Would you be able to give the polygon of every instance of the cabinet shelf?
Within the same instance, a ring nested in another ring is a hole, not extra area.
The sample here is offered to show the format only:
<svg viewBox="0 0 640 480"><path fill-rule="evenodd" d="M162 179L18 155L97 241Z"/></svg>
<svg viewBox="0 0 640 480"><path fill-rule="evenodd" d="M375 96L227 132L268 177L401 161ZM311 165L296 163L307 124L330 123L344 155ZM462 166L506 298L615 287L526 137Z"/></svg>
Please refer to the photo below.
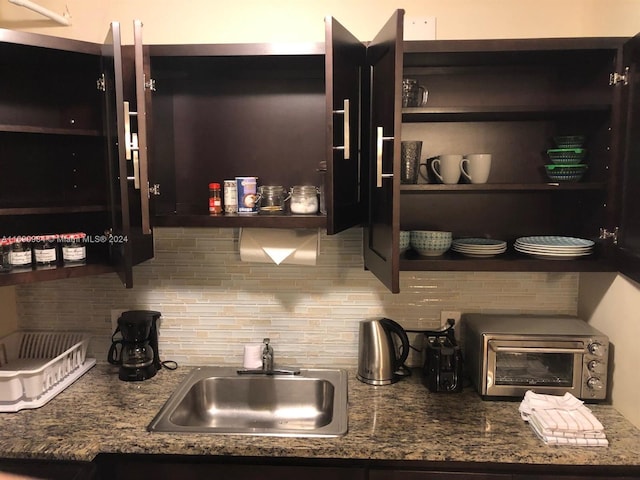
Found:
<svg viewBox="0 0 640 480"><path fill-rule="evenodd" d="M611 271L610 261L597 253L592 256L575 260L544 260L532 258L516 252L507 252L496 257L476 259L464 256L450 251L442 256L430 258L420 256L411 250L400 256L400 271L407 271L510 271L551 272L564 272L568 271L579 272L586 272Z"/></svg>
<svg viewBox="0 0 640 480"><path fill-rule="evenodd" d="M109 208L105 205L76 205L78 206L40 207L26 207L4 208L0 208L0 216L23 215L59 214L87 213L98 212L106 212Z"/></svg>
<svg viewBox="0 0 640 480"><path fill-rule="evenodd" d="M242 215L232 216L187 215L154 216L154 226L165 227L213 227L236 228L246 227L247 228L326 228L327 224L327 217L323 215L258 215L247 216Z"/></svg>
<svg viewBox="0 0 640 480"><path fill-rule="evenodd" d="M444 192L448 193L477 192L507 192L526 191L530 192L543 191L562 191L585 190L606 190L606 184L601 182L578 182L574 183L543 183L537 184L515 183L460 184L451 185L445 184L419 184L411 185L405 184L400 186L401 194L421 193Z"/></svg>
<svg viewBox="0 0 640 480"><path fill-rule="evenodd" d="M402 109L402 122L468 121L515 120L547 119L552 117L569 116L578 114L605 113L611 111L611 104L604 104L562 105L554 104L553 106L539 105L513 105L458 107L411 107Z"/></svg>
<svg viewBox="0 0 640 480"><path fill-rule="evenodd" d="M23 125L0 124L0 132L19 133L34 134L55 135L78 136L88 136L97 137L102 136L102 132L96 129L64 128Z"/></svg>
<svg viewBox="0 0 640 480"><path fill-rule="evenodd" d="M31 271L0 273L0 287L5 286L29 283L39 281L46 281L95 275L114 272L114 267L107 264L97 264L92 264L73 266L63 266L47 269L38 269L34 268Z"/></svg>

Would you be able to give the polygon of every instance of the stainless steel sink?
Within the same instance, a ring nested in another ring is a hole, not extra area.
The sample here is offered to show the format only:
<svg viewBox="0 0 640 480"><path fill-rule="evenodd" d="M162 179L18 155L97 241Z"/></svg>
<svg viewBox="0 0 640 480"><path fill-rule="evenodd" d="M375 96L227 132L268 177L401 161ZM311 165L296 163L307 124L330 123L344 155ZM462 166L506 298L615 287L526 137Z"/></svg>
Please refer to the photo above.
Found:
<svg viewBox="0 0 640 480"><path fill-rule="evenodd" d="M347 390L347 372L340 369L301 369L298 375L238 374L237 369L228 367L197 367L184 379L149 425L148 431L283 436L314 437L325 436L333 437L346 434L348 427Z"/></svg>

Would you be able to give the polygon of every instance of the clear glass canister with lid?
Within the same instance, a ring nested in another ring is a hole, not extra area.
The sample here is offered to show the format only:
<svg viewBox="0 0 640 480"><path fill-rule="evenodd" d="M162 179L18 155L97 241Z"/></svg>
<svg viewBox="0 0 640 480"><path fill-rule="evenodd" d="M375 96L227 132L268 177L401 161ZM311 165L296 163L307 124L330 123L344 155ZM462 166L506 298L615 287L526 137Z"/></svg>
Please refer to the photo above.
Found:
<svg viewBox="0 0 640 480"><path fill-rule="evenodd" d="M285 203L289 198L289 196L282 185L264 185L259 187L258 193L259 203L259 212L262 214L281 214L284 210Z"/></svg>
<svg viewBox="0 0 640 480"><path fill-rule="evenodd" d="M311 185L298 185L291 188L291 194L290 209L292 214L317 214L319 205L318 198L318 187Z"/></svg>

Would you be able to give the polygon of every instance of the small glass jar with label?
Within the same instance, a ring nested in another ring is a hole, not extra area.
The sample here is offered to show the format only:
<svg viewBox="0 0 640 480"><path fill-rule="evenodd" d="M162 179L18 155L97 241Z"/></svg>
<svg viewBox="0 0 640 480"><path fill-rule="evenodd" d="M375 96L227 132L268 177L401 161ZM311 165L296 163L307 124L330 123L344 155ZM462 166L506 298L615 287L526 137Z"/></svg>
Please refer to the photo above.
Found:
<svg viewBox="0 0 640 480"><path fill-rule="evenodd" d="M33 262L32 257L32 246L31 242L32 238L23 236L14 237L11 247L10 260L13 271L24 271L31 270Z"/></svg>
<svg viewBox="0 0 640 480"><path fill-rule="evenodd" d="M10 257L13 241L13 239L9 237L0 238L0 273L4 273L12 271L12 265L10 261Z"/></svg>
<svg viewBox="0 0 640 480"><path fill-rule="evenodd" d="M290 210L292 214L311 215L317 214L319 206L318 199L318 190L316 186L308 185L299 185L292 187L291 191Z"/></svg>
<svg viewBox="0 0 640 480"><path fill-rule="evenodd" d="M37 268L56 268L58 259L57 235L40 235L33 238L33 249L36 267Z"/></svg>
<svg viewBox="0 0 640 480"><path fill-rule="evenodd" d="M86 234L82 232L73 233L62 234L58 237L61 244L63 262L65 266L85 265L87 256L86 251Z"/></svg>

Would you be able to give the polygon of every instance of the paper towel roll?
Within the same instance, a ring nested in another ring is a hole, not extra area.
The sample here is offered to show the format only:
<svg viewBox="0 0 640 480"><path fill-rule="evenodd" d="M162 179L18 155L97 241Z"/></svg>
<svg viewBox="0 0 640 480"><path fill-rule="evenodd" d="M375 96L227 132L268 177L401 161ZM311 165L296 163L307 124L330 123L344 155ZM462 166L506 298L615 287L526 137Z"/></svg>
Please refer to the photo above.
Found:
<svg viewBox="0 0 640 480"><path fill-rule="evenodd" d="M319 231L315 229L275 229L243 228L240 233L239 247L241 261L250 262L301 265L316 265L319 248Z"/></svg>
<svg viewBox="0 0 640 480"><path fill-rule="evenodd" d="M244 350L243 367L247 369L256 369L262 367L262 352L263 344L251 344L244 346Z"/></svg>

